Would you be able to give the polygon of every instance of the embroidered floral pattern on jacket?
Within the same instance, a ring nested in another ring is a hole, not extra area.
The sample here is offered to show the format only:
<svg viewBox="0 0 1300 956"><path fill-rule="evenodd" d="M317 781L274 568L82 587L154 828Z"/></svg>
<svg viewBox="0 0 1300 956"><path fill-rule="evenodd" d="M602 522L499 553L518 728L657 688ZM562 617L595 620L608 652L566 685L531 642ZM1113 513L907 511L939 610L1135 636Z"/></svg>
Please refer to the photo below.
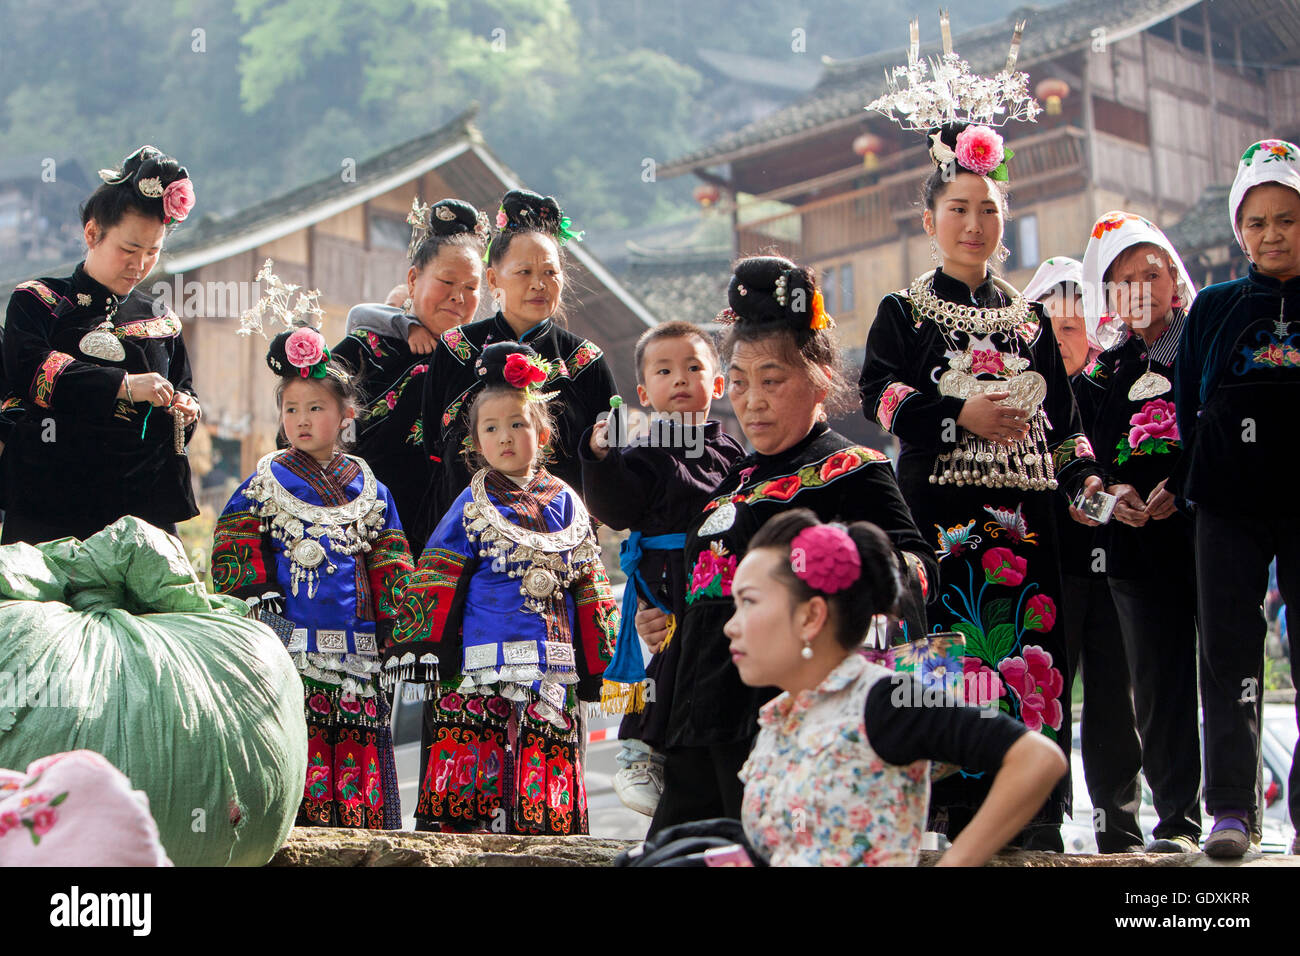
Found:
<svg viewBox="0 0 1300 956"><path fill-rule="evenodd" d="M30 292L38 297L48 306L52 308L57 305L58 300L58 296L44 284L36 280L29 280L20 283L15 287L15 291L21 290Z"/></svg>
<svg viewBox="0 0 1300 956"><path fill-rule="evenodd" d="M892 430L893 421L897 411L902 404L910 395L915 394L917 390L901 382L891 382L882 392L878 403L875 417L880 425L887 430Z"/></svg>
<svg viewBox="0 0 1300 956"><path fill-rule="evenodd" d="M689 604L704 598L722 598L731 596L731 584L738 562L736 557L721 542L712 542L709 548L699 552L691 577L691 582L686 599Z"/></svg>
<svg viewBox="0 0 1300 956"><path fill-rule="evenodd" d="M871 463L889 462L888 456L874 449L863 446L855 446L835 453L822 460L803 467L793 474L776 477L762 482L750 489L740 488L735 492L712 499L704 507L703 511L711 511L729 503L751 503L766 499L788 501L803 489L826 485Z"/></svg>
<svg viewBox="0 0 1300 956"><path fill-rule="evenodd" d="M52 394L58 379L64 370L75 361L73 356L57 351L52 351L41 364L32 383L31 393L36 406L43 408L49 408Z"/></svg>
<svg viewBox="0 0 1300 956"><path fill-rule="evenodd" d="M174 338L182 333L182 322L173 314L169 314L151 319L125 323L112 329L113 334L121 338L127 337L134 338Z"/></svg>
<svg viewBox="0 0 1300 956"><path fill-rule="evenodd" d="M454 328L443 333L441 337L444 344L463 362L467 362L473 353L472 345L464 335L459 328Z"/></svg>
<svg viewBox="0 0 1300 956"><path fill-rule="evenodd" d="M1174 403L1161 399L1154 399L1145 403L1140 410L1130 418L1130 430L1127 435L1121 437L1117 445L1116 465L1122 465L1131 457L1137 455L1163 454L1181 446Z"/></svg>

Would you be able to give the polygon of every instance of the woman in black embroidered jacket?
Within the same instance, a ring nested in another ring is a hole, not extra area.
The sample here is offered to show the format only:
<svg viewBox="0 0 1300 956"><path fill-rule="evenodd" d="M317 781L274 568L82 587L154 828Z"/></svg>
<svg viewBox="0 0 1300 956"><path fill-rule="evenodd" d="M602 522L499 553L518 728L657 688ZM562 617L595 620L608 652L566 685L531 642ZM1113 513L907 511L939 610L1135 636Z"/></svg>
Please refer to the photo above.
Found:
<svg viewBox="0 0 1300 956"><path fill-rule="evenodd" d="M1003 234L1006 199L991 175L1006 175L1000 137L987 127L951 124L935 135L930 157L938 164L925 183L923 224L941 266L913 280L908 292L886 295L870 328L860 386L864 412L900 438L899 484L918 526L934 536L940 569L938 603L931 608L931 626L966 635L966 671L989 675L972 686L991 688L989 699L968 702L995 705L1056 742L1068 757L1070 745L1069 678L1063 630L1055 627L1061 583L1052 495L1059 490L1072 497L1087 483L1088 494L1101 490L1100 474L1081 424L1053 331L1042 309L988 271ZM954 837L973 815L989 789L986 775L961 773L932 786L931 823ZM1069 783L1063 780L1024 834L1037 848L1062 849L1058 825L1069 804ZM958 163L956 155L985 154L977 172Z"/></svg>
<svg viewBox="0 0 1300 956"><path fill-rule="evenodd" d="M365 459L393 495L409 539L418 552L433 529L424 523L422 504L430 479L429 457L424 448L424 423L421 412L425 375L429 370L430 354L419 352L418 335L436 346L436 335L472 320L478 307L487 219L469 203L446 198L429 206L416 206L408 219L412 223L411 264L407 277L408 298L402 308L370 303L355 305L348 315L349 335L330 352L355 373L354 380L360 394L353 453Z"/></svg>
<svg viewBox="0 0 1300 956"><path fill-rule="evenodd" d="M175 534L176 524L197 514L184 446L200 413L179 320L169 309L158 314L151 299L136 288L157 262L166 233L189 214L195 199L186 169L153 147L145 145L126 158L120 170L100 170L104 182L81 209L88 255L70 277L34 279L18 284L7 307L4 368L17 402L5 402L12 425L3 457L4 543L90 536L124 515L132 514Z"/></svg>
<svg viewBox="0 0 1300 956"><path fill-rule="evenodd" d="M732 615L731 580L751 538L772 515L796 507L810 508L823 521L872 521L888 535L906 592L901 608L908 635L925 634L928 584L935 579L936 565L901 496L887 455L852 443L826 425L827 407L848 405L842 394L850 391L838 371L838 351L812 271L780 257L754 257L738 262L727 293L730 305L720 318L734 323L721 351L728 368L728 395L754 453L734 464L702 511L688 526L684 552L687 584L686 611L673 642L682 642L668 728L663 794L651 826L651 834L675 824L721 816L739 818L743 788L738 776L758 730L758 711L778 690L745 686L733 664L723 626ZM653 609L637 615L638 631L653 649L666 637L666 616Z"/></svg>
<svg viewBox="0 0 1300 956"><path fill-rule="evenodd" d="M556 434L552 438L554 459L546 465L551 474L576 488L582 488L578 444L583 431L605 410L617 389L600 347L563 327L561 302L564 283L562 245L575 236L554 198L514 189L503 198L488 252L486 276L497 310L494 316L443 332L423 384L424 445L433 472L425 501L425 527L433 528L469 483L470 475L462 457L468 434L465 412L468 402L480 387L474 364L485 346L491 342L518 341L531 347L552 366L551 377L543 387L555 395Z"/></svg>

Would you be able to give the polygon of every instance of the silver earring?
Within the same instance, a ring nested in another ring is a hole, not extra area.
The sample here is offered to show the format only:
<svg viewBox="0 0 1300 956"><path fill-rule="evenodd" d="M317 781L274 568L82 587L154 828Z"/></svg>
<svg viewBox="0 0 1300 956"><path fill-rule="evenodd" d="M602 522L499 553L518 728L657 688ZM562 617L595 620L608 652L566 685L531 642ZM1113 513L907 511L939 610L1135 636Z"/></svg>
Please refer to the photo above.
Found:
<svg viewBox="0 0 1300 956"><path fill-rule="evenodd" d="M810 660L813 658L814 654L810 641L805 641L802 650L800 651L800 655L803 660Z"/></svg>
<svg viewBox="0 0 1300 956"><path fill-rule="evenodd" d="M828 417L827 412L823 410L818 413L817 417L817 421L823 423L828 422Z"/></svg>
<svg viewBox="0 0 1300 956"><path fill-rule="evenodd" d="M408 296L404 301L402 306L403 312L410 314L413 308L413 299Z"/></svg>
<svg viewBox="0 0 1300 956"><path fill-rule="evenodd" d="M1010 251L1001 241L995 254L998 261L1000 262L1004 262L1010 257Z"/></svg>
<svg viewBox="0 0 1300 956"><path fill-rule="evenodd" d="M499 290L497 290L492 293L492 300L497 311L503 311L504 301L504 294Z"/></svg>
<svg viewBox="0 0 1300 956"><path fill-rule="evenodd" d="M935 265L938 266L942 264L942 260L936 240L932 236L929 243L929 250L930 256Z"/></svg>

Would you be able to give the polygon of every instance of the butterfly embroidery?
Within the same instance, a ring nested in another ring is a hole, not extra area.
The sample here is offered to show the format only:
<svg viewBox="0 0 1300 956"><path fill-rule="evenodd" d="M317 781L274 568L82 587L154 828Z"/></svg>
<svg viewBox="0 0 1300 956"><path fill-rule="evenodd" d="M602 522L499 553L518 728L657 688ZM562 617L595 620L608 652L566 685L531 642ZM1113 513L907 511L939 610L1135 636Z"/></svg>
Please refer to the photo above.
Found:
<svg viewBox="0 0 1300 956"><path fill-rule="evenodd" d="M951 555L960 555L968 546L973 550L982 540L979 536L972 534L975 521L973 520L964 526L960 525L953 526L945 531L940 525L935 525L938 532L939 560Z"/></svg>
<svg viewBox="0 0 1300 956"><path fill-rule="evenodd" d="M1023 504L1018 504L1014 512L1006 509L984 506L984 510L996 520L985 523L984 529L994 537L998 537L1000 533L1005 533L1013 543L1030 543L1037 544L1037 534L1028 532L1027 524L1022 515Z"/></svg>

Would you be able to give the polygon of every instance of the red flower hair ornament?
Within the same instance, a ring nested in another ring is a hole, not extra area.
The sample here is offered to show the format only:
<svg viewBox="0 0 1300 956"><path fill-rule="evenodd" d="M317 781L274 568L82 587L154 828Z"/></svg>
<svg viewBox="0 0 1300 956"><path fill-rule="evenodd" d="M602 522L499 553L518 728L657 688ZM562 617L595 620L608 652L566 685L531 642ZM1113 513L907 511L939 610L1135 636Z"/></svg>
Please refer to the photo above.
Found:
<svg viewBox="0 0 1300 956"><path fill-rule="evenodd" d="M791 544L791 564L793 573L813 589L826 594L834 594L854 584L861 577L861 560L855 543L842 525L824 524L806 528L797 534Z"/></svg>
<svg viewBox="0 0 1300 956"><path fill-rule="evenodd" d="M547 380L548 371L521 353L514 353L507 357L503 372L503 376L508 384L516 388L525 389L535 384L541 384Z"/></svg>

